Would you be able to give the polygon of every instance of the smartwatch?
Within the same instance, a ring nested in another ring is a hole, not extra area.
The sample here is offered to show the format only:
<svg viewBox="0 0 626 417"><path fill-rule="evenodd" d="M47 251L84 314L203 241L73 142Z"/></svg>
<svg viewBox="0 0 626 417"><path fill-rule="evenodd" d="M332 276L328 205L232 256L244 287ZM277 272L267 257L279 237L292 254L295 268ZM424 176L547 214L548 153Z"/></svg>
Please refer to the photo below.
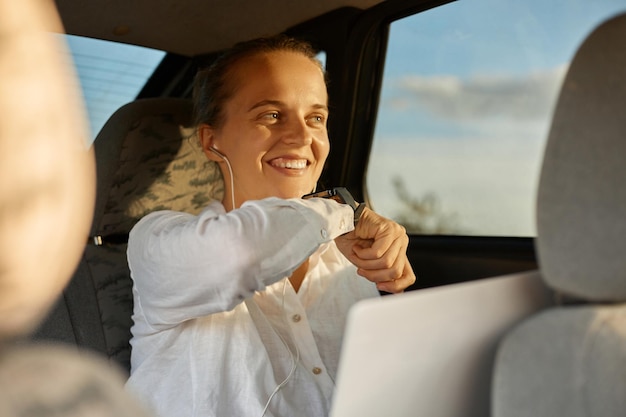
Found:
<svg viewBox="0 0 626 417"><path fill-rule="evenodd" d="M336 187L326 190L312 193L302 196L303 199L318 198L323 198L332 199L340 203L349 205L354 210L354 224L357 224L363 211L367 204L357 202L345 187Z"/></svg>

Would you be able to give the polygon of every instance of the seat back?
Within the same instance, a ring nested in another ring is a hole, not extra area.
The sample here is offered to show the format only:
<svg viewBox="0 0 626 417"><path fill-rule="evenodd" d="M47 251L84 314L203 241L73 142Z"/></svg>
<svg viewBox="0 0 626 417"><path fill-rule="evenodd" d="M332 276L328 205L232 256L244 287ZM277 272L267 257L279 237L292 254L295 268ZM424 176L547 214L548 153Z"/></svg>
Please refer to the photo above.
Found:
<svg viewBox="0 0 626 417"><path fill-rule="evenodd" d="M577 51L565 79L555 112L544 157L537 200L537 251L541 274L548 285L570 302L544 311L524 321L505 337L498 350L492 388L492 411L494 417L541 416L623 416L626 409L626 255L626 141L626 14L613 18L596 28Z"/></svg>
<svg viewBox="0 0 626 417"><path fill-rule="evenodd" d="M97 195L90 240L86 247L82 261L58 305L38 334L38 338L62 340L99 351L130 370L130 330L133 307L132 286L126 257L127 237L130 230L139 219L152 211L165 209L197 213L212 199L221 199L223 192L223 180L218 166L207 159L197 143L192 124L192 103L184 99L141 99L123 106L108 120L94 142L97 170Z"/></svg>

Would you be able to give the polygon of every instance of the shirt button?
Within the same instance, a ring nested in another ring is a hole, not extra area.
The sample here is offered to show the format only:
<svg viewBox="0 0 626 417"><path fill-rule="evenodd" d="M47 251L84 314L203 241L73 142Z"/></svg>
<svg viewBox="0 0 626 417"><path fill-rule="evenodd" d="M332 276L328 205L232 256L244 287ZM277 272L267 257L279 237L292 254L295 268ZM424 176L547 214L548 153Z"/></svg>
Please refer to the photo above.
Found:
<svg viewBox="0 0 626 417"><path fill-rule="evenodd" d="M313 374L318 375L322 373L322 369L318 367L314 367L312 370Z"/></svg>
<svg viewBox="0 0 626 417"><path fill-rule="evenodd" d="M321 229L320 234L321 232L321 236L325 239L327 238L328 234L327 230L325 229Z"/></svg>
<svg viewBox="0 0 626 417"><path fill-rule="evenodd" d="M294 314L292 317L292 321L296 323L300 322L301 318L302 317L298 314Z"/></svg>

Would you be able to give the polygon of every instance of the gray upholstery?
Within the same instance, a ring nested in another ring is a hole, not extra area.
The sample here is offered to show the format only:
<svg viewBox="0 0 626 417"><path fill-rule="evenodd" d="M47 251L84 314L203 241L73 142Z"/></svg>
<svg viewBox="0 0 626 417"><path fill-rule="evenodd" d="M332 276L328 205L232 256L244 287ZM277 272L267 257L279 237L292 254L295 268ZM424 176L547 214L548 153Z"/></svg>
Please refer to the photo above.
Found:
<svg viewBox="0 0 626 417"><path fill-rule="evenodd" d="M550 308L524 321L504 339L497 354L492 393L493 417L542 416L626 416L626 226L626 14L607 21L595 30L580 47L571 64L559 98L544 158L537 202L537 250L541 274L548 285L561 294L578 300L577 304Z"/></svg>
<svg viewBox="0 0 626 417"><path fill-rule="evenodd" d="M97 170L97 195L91 236L102 236L104 245L88 244L79 268L66 290L56 309L38 333L38 338L61 340L98 350L128 369L130 358L130 328L132 324L132 285L126 259L126 244L122 239L139 219L151 211L167 209L197 213L212 199L221 199L223 192L223 180L216 164L208 160L199 147L192 125L192 104L186 99L139 99L119 109L107 122L94 142Z"/></svg>
<svg viewBox="0 0 626 417"><path fill-rule="evenodd" d="M526 416L531 417L563 416L572 417L625 416L626 409L626 308L622 305L617 306L595 307L588 306L549 309L526 321L506 337L498 352L492 395L494 417Z"/></svg>
<svg viewBox="0 0 626 417"><path fill-rule="evenodd" d="M626 191L626 17L622 16L611 21L596 30L580 48L567 75L556 110L544 159L538 197L537 220L538 233L537 248L546 281L553 287L582 298L601 301L626 299Z"/></svg>

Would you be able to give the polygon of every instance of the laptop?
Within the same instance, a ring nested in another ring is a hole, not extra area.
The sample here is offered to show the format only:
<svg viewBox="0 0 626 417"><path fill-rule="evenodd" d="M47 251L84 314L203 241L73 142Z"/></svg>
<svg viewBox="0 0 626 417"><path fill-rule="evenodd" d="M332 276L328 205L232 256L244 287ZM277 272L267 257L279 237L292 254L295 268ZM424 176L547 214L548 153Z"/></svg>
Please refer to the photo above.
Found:
<svg viewBox="0 0 626 417"><path fill-rule="evenodd" d="M331 417L489 417L491 381L496 346L502 335L526 317L550 304L550 296L537 271L529 272L415 291L362 301L355 305L349 313L344 342L341 353Z"/></svg>

